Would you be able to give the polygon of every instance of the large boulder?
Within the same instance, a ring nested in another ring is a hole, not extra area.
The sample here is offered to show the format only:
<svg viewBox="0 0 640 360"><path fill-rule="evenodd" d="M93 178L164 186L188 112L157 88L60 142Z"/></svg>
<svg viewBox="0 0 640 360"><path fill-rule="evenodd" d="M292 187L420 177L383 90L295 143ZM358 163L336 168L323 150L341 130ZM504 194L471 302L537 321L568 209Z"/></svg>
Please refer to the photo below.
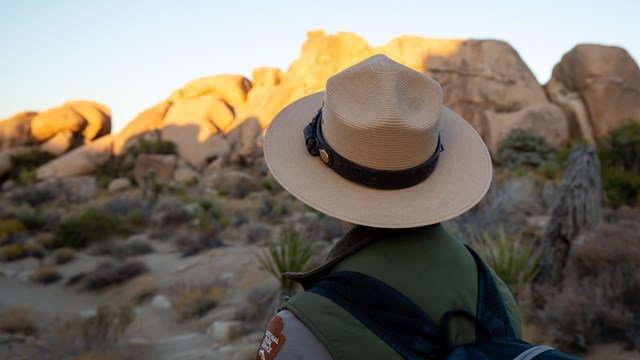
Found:
<svg viewBox="0 0 640 360"><path fill-rule="evenodd" d="M147 177L152 176L159 180L169 181L173 179L173 174L176 167L177 159L176 155L141 154L136 157L133 173L135 179L138 184L144 184Z"/></svg>
<svg viewBox="0 0 640 360"><path fill-rule="evenodd" d="M43 180L51 178L59 178L89 174L95 171L97 168L111 157L112 139L112 135L106 135L88 144L78 148L39 167L36 172L36 180Z"/></svg>
<svg viewBox="0 0 640 360"><path fill-rule="evenodd" d="M109 134L111 131L111 114L109 109L105 106L96 102L86 101L69 101L62 106L71 108L85 119L86 125L82 131L82 135L85 141L90 141L102 136Z"/></svg>
<svg viewBox="0 0 640 360"><path fill-rule="evenodd" d="M162 131L162 140L173 142L176 146L179 155L193 167L198 170L203 168L219 154L216 144L221 136L215 136L232 123L234 115L226 104L210 93L196 98L184 98L176 100L167 113L164 119L164 127Z"/></svg>
<svg viewBox="0 0 640 360"><path fill-rule="evenodd" d="M443 88L445 104L466 119L480 134L484 135L484 120L486 112L515 112L532 105L548 102L546 95L534 76L515 50L506 42L491 40L446 40L404 36L393 40L380 50L394 60L427 74L439 82Z"/></svg>
<svg viewBox="0 0 640 360"><path fill-rule="evenodd" d="M143 140L150 141L157 141L160 137L160 131L164 124L164 117L171 105L171 101L166 100L140 113L137 117L127 124L125 128L113 137L113 155L118 156L124 153L130 147L139 141Z"/></svg>
<svg viewBox="0 0 640 360"><path fill-rule="evenodd" d="M307 34L308 38L303 45L300 58L294 61L284 75L280 75L277 70L258 70L255 74L258 78L254 80L255 85L249 93L247 101L236 110L236 122L241 123L250 118L256 118L264 129L277 113L288 104L306 95L321 91L325 88L326 80L334 74L368 57L372 52L367 43L362 37L352 33L342 32L335 35L326 35L321 31L312 31Z"/></svg>
<svg viewBox="0 0 640 360"><path fill-rule="evenodd" d="M34 150L36 147L24 146L17 146L19 147L14 147L6 149L0 149L0 178L6 174L10 171L12 166L11 161L11 157L14 156L28 153Z"/></svg>
<svg viewBox="0 0 640 360"><path fill-rule="evenodd" d="M557 146L562 146L567 144L569 140L569 129L567 121L561 108L554 104L550 103L540 103L540 104L529 106L519 111L507 113L496 113L489 111L485 114L485 123L483 126L485 134L484 138L487 145L492 154L496 153L500 144L509 134L513 129L530 129L541 135L551 144Z"/></svg>
<svg viewBox="0 0 640 360"><path fill-rule="evenodd" d="M33 118L31 122L31 132L34 139L39 142L43 142L53 137L58 133L67 130L74 133L83 130L86 125L85 119L78 113L70 107L61 106L61 107L52 108L40 113Z"/></svg>
<svg viewBox="0 0 640 360"><path fill-rule="evenodd" d="M584 103L593 136L598 139L612 129L618 127L631 119L640 120L640 69L625 49L619 47L581 44L575 47L562 57L562 61L554 67L551 81L546 85L547 90L552 98L562 95L566 97L572 95L575 100L578 96ZM569 112L575 114L575 119L580 119L580 114L562 101L558 103ZM579 120L578 126L584 126ZM588 129L584 132L588 135Z"/></svg>
<svg viewBox="0 0 640 360"><path fill-rule="evenodd" d="M72 148L74 141L74 135L70 130L65 130L60 132L40 145L41 150L45 151L55 156L59 156L65 153Z"/></svg>
<svg viewBox="0 0 640 360"><path fill-rule="evenodd" d="M31 136L31 120L38 114L35 112L22 112L4 120L0 121L0 149L3 149L16 146L32 145L34 142Z"/></svg>
<svg viewBox="0 0 640 360"><path fill-rule="evenodd" d="M111 129L111 119L109 109L103 105L89 101L72 101L66 103L62 106L50 109L36 115L31 122L31 134L34 139L39 142L43 142L53 137L57 134L64 131L69 131L73 133L80 133L81 142L87 142L110 133Z"/></svg>
<svg viewBox="0 0 640 360"><path fill-rule="evenodd" d="M256 118L250 118L240 124L229 133L227 138L233 145L233 149L230 156L230 162L238 164L242 164L253 163L254 160L262 155L262 128L259 122Z"/></svg>
<svg viewBox="0 0 640 360"><path fill-rule="evenodd" d="M247 94L251 87L251 81L240 75L236 75L227 74L223 75L212 76L194 80L187 83L182 89L182 96L187 99L199 97L206 94L210 94L230 105L235 107L246 101Z"/></svg>

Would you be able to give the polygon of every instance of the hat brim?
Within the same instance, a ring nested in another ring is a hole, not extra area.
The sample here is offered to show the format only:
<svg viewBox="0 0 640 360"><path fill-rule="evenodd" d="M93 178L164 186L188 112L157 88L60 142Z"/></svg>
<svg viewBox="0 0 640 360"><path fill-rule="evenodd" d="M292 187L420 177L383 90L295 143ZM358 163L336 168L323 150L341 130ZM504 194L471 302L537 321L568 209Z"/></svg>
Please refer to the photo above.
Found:
<svg viewBox="0 0 640 360"><path fill-rule="evenodd" d="M467 211L479 202L486 193L491 182L492 170L491 158L484 142L472 126L453 111L443 106L440 123L440 133L444 149L432 174L422 183L408 188L395 190L379 190L356 184L340 176L325 165L320 159L309 154L305 145L303 130L323 104L323 93L317 93L297 100L285 108L273 119L266 132L264 143L264 156L269 169L274 178L289 192L304 203L325 214L351 223L382 228L407 228L433 224L451 219Z"/></svg>

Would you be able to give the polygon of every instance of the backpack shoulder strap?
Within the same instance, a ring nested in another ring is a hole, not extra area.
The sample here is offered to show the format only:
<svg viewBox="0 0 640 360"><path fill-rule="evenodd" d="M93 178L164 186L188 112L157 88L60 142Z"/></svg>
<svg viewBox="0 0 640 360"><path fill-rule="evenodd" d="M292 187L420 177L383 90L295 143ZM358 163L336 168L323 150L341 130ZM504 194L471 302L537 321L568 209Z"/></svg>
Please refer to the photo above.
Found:
<svg viewBox="0 0 640 360"><path fill-rule="evenodd" d="M404 295L385 283L367 275L356 272L343 271L330 274L324 277L314 284L308 291L328 298L346 310L406 359L435 359L440 358L444 355L446 344L437 325L427 314Z"/></svg>
<svg viewBox="0 0 640 360"><path fill-rule="evenodd" d="M505 307L504 301L499 292L493 277L488 267L474 250L467 246L467 248L476 262L478 274L478 292L476 312L476 316L478 320L487 330L488 334L483 334L477 333L476 339L483 339L483 335L487 336L487 338L497 338L495 337L506 338L515 337L515 333Z"/></svg>

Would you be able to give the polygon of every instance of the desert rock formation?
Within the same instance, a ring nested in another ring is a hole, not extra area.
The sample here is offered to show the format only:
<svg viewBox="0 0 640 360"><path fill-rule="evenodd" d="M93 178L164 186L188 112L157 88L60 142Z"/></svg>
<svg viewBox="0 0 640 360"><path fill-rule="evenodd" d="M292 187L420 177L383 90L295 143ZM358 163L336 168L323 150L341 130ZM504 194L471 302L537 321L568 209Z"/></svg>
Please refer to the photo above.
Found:
<svg viewBox="0 0 640 360"><path fill-rule="evenodd" d="M401 36L380 47L370 47L362 37L352 33L325 34L321 31L310 31L298 59L294 60L286 71L265 67L254 69L251 80L239 75L217 75L190 81L156 105L142 112L119 133L102 139L110 130L110 113L106 107L93 102L76 101L39 113L21 113L0 122L0 149L35 145L59 157L38 169L37 178L77 176L90 173L110 157L122 155L140 140L165 140L175 143L178 157L175 173L164 177L181 182L198 174L210 174L226 164L251 164L261 157L262 133L276 113L288 104L304 96L321 91L330 76L376 53L380 53L436 79L443 87L445 105L459 113L477 129L493 153L513 128L527 128L538 132L553 144L561 146L573 139L583 139L592 142L629 119L640 119L640 70L625 50L611 46L579 45L565 55L554 70L552 79L542 88L515 49L503 41L441 39ZM13 150L0 157L9 159L9 154L23 150Z"/></svg>

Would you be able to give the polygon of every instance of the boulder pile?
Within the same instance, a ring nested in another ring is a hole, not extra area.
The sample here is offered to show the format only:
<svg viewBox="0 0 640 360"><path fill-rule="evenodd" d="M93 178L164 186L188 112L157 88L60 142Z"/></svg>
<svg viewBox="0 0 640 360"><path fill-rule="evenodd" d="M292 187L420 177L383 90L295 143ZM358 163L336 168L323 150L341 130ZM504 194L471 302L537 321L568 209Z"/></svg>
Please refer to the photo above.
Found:
<svg viewBox="0 0 640 360"><path fill-rule="evenodd" d="M402 36L381 47L370 47L361 36L345 32L328 36L322 31L310 31L299 56L285 72L275 68L258 68L253 71L251 80L239 75L219 75L193 80L174 92L165 100L139 114L119 133L110 136L110 111L100 104L84 101L70 102L42 113L24 112L0 122L0 176L7 174L9 157L37 147L58 157L37 169L37 180L85 175L94 172L98 166L111 158L121 155L141 141L167 141L175 144L175 159L145 158L138 161L141 167L153 167L165 179L183 182L198 179L207 183L205 177L230 164L253 165L260 157L263 131L278 111L299 98L323 90L327 79L332 75L376 53L380 53L436 79L443 87L445 105L459 113L477 129L493 154L512 129L520 128L533 129L555 145L565 145L571 140L597 141L609 130L631 119L640 119L640 68L623 48L595 45L579 45L563 56L547 85L541 86L517 52L507 43L494 40L455 40Z"/></svg>

